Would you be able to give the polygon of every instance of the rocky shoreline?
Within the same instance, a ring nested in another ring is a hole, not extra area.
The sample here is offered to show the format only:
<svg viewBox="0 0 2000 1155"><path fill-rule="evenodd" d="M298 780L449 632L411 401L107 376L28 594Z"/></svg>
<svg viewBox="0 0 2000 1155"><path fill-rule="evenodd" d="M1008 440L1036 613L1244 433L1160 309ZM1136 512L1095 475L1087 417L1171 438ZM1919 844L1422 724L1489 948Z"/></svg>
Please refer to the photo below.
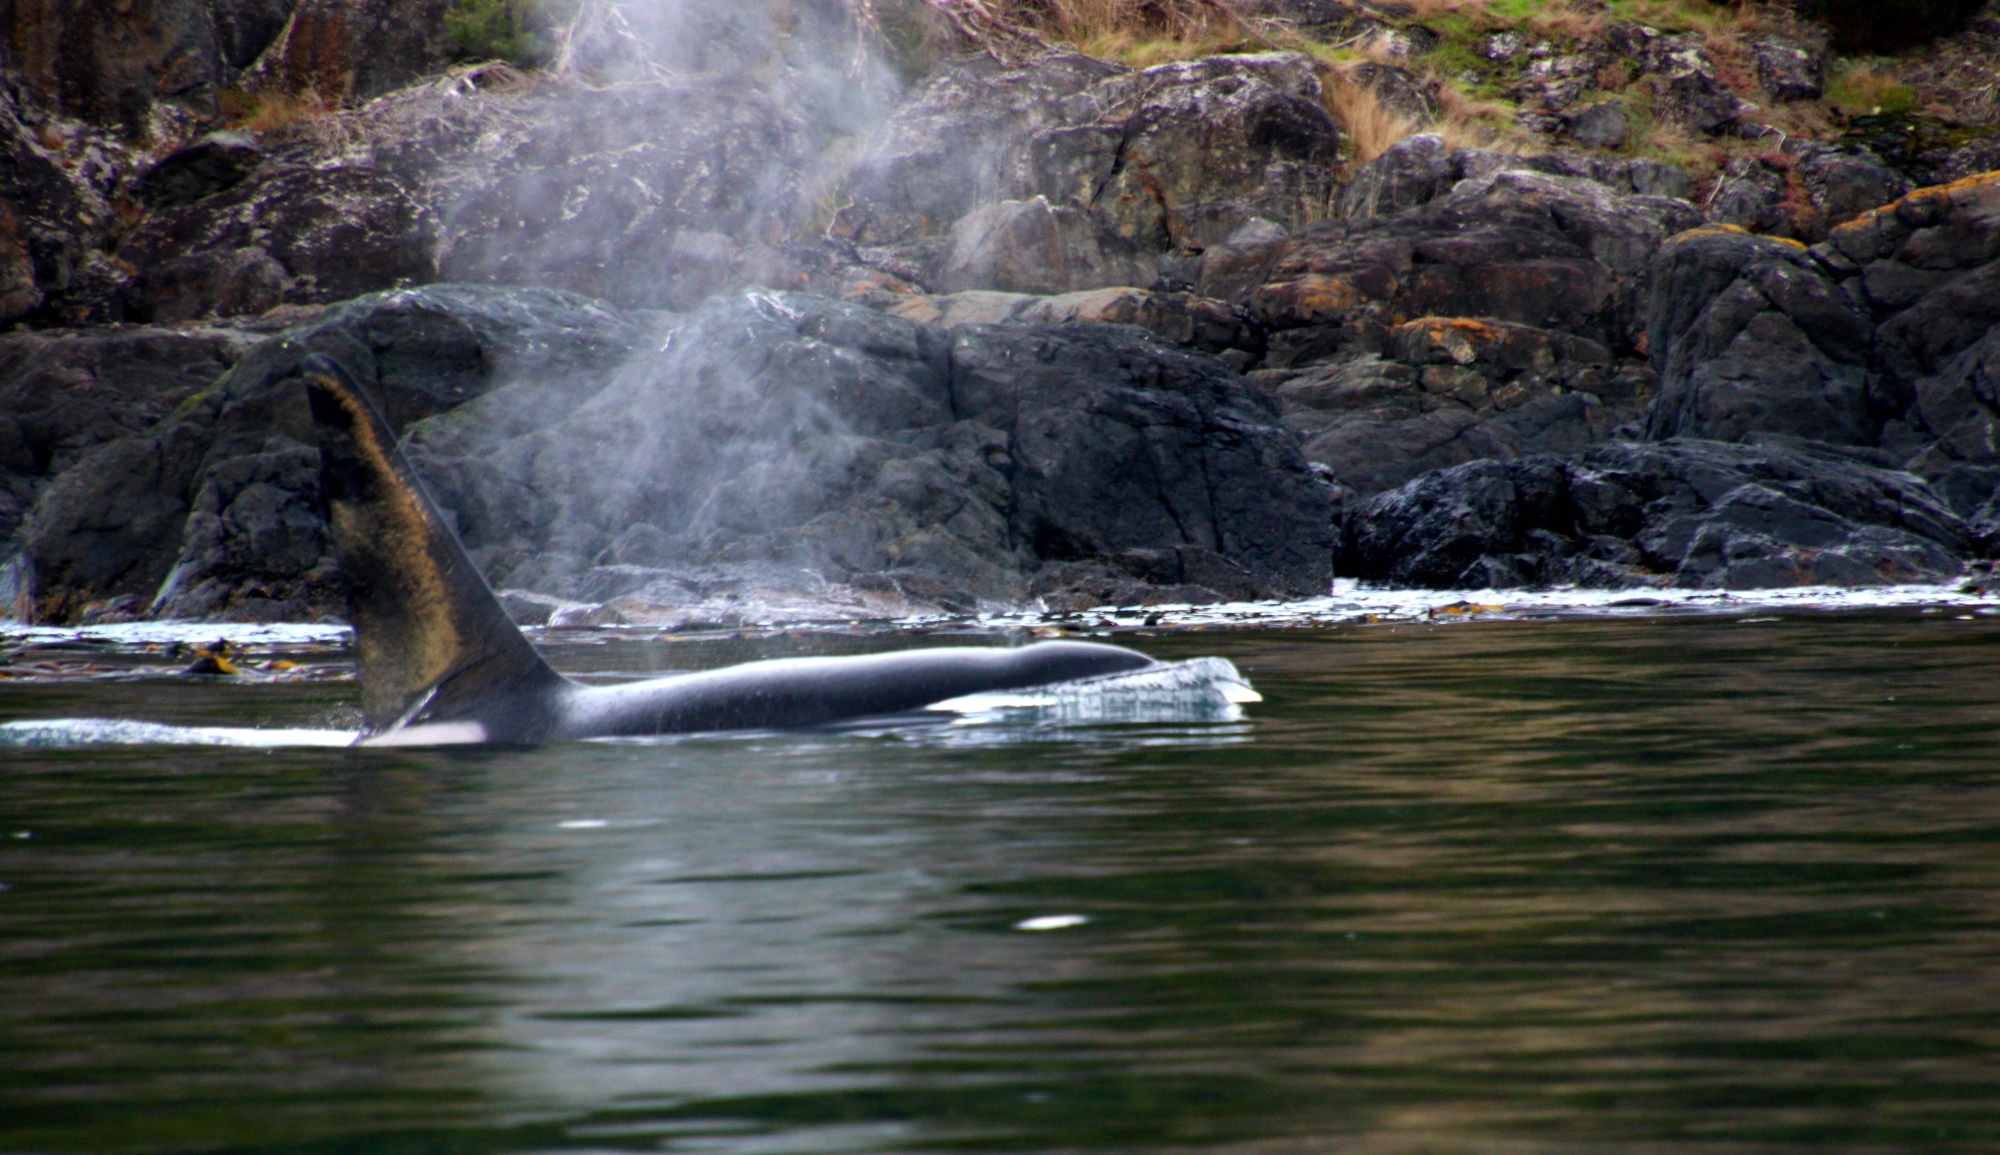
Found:
<svg viewBox="0 0 2000 1155"><path fill-rule="evenodd" d="M1860 146L1790 141L1775 199L1750 166L1698 189L1686 170L1644 155L1583 147L1589 105L1563 111L1541 152L1461 145L1422 131L1357 164L1313 56L1287 51L1237 52L1136 69L1074 53L949 58L900 91L858 71L829 76L799 39L766 70L605 85L487 65L439 73L435 52L346 83L366 103L259 131L219 131L147 153L128 115L44 90L21 58L0 86L0 203L0 607L17 620L66 624L161 617L307 622L339 612L342 595L317 511L316 444L289 369L311 351L337 355L374 392L478 563L524 621L721 622L753 605L780 616L874 617L1031 604L1061 608L1314 597L1337 576L1430 587L1754 588L1950 581L2000 548L2000 170L1927 187ZM1632 60L1735 133L1755 112L1683 38L1611 22ZM141 118L158 134L201 118L159 96ZM1759 75L1767 101L1804 82L1779 53ZM1922 162L1943 173L1979 164L1978 141ZM1990 14L1965 35L2000 37Z"/></svg>

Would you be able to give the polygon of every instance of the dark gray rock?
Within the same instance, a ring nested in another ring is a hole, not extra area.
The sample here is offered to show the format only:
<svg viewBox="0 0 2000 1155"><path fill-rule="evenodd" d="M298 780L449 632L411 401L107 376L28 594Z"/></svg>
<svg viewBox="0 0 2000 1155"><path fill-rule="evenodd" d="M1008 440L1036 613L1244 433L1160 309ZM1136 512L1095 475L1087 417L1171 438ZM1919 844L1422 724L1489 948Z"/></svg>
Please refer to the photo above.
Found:
<svg viewBox="0 0 2000 1155"><path fill-rule="evenodd" d="M1919 478L1816 445L1776 442L1752 446L1677 440L1653 444L1615 443L1598 446L1569 461L1543 456L1508 462L1480 461L1423 477L1347 511L1339 572L1370 580L1438 588L1496 588L1556 584L1609 588L1656 586L1733 589L1818 585L1860 586L1946 580L1961 572L1971 540L1962 518Z"/></svg>
<svg viewBox="0 0 2000 1155"><path fill-rule="evenodd" d="M45 480L72 468L85 453L99 444L136 435L164 420L185 400L214 384L257 340L249 335L225 331L120 328L76 331L21 331L0 336L0 553L11 540Z"/></svg>
<svg viewBox="0 0 2000 1155"><path fill-rule="evenodd" d="M1698 222L1698 213L1684 202L1618 193L1597 181L1504 169L1458 182L1447 194L1422 206L1389 215L1314 223L1275 247L1256 270L1237 267L1224 282L1204 260L1201 294L1241 301L1270 330L1273 365L1298 334L1308 337L1292 366L1347 350L1366 352L1370 340L1400 318L1434 316L1483 318L1567 332L1623 352L1636 346L1650 258L1664 239Z"/></svg>
<svg viewBox="0 0 2000 1155"><path fill-rule="evenodd" d="M1712 222L1737 226L1756 233L1790 233L1792 226L1785 208L1786 182L1785 173L1769 161L1754 157L1733 158L1725 164L1723 176L1705 205L1704 215Z"/></svg>
<svg viewBox="0 0 2000 1155"><path fill-rule="evenodd" d="M117 320L116 307L124 272L105 260L101 251L122 223L114 206L121 174L133 162L129 150L102 131L64 117L31 90L0 73L0 326L23 322L72 325Z"/></svg>
<svg viewBox="0 0 2000 1155"><path fill-rule="evenodd" d="M1580 45L1576 51L1535 55L1541 48L1530 52L1534 57L1510 85L1505 90L1522 104L1528 116L1555 116L1571 108L1584 93L1593 87L1595 74L1611 59L1593 46ZM1553 119L1552 123L1559 124L1561 119Z"/></svg>
<svg viewBox="0 0 2000 1155"><path fill-rule="evenodd" d="M254 63L257 59L282 32L296 4L296 0L208 0L219 53L225 76L231 78Z"/></svg>
<svg viewBox="0 0 2000 1155"><path fill-rule="evenodd" d="M1408 69L1379 61L1369 60L1351 65L1344 73L1345 82L1366 88L1374 94L1381 106L1393 114L1417 124L1427 124L1436 118L1437 108L1433 92Z"/></svg>
<svg viewBox="0 0 2000 1155"><path fill-rule="evenodd" d="M1915 191L1898 201L1833 230L1823 251L1828 261L1841 270L1851 291L1879 321L1876 344L1882 370L1901 386L1940 372L1951 359L1983 338L2000 320L2000 173Z"/></svg>
<svg viewBox="0 0 2000 1155"><path fill-rule="evenodd" d="M1085 95L1094 85L1123 74L1117 66L1076 54L1057 54L1013 70L983 55L945 65L912 92L869 141L868 150L847 181L853 202L837 225L864 244L895 244L942 231L982 204L1045 193L1055 200L1094 199L1098 185L1107 178L1123 133L1115 127L1093 130L1095 103Z"/></svg>
<svg viewBox="0 0 2000 1155"><path fill-rule="evenodd" d="M1486 179L1510 170L1592 181L1620 194L1685 200L1691 190L1684 170L1649 159L1633 159L1575 150L1559 150L1526 156L1469 148L1449 149L1436 134L1415 134L1394 144L1380 156L1360 168L1335 202L1335 215L1349 220L1373 217L1427 205L1451 192L1461 181Z"/></svg>
<svg viewBox="0 0 2000 1155"><path fill-rule="evenodd" d="M1950 358L1936 374L1919 379L1914 385L1910 418L1929 443L1910 462L1911 467L1927 474L1962 463L1991 467L2000 465L2000 326L1994 327L1977 343ZM2000 493L2000 486L1989 485L1985 494Z"/></svg>
<svg viewBox="0 0 2000 1155"><path fill-rule="evenodd" d="M1424 133L1406 137L1360 168L1336 201L1336 214L1349 220L1385 215L1427 204L1445 193L1463 177L1463 162L1437 134Z"/></svg>
<svg viewBox="0 0 2000 1155"><path fill-rule="evenodd" d="M1662 118L1677 122L1695 131L1711 135L1720 134L1735 125L1746 110L1746 104L1715 77L1711 71L1690 71L1658 79L1654 86L1655 109Z"/></svg>
<svg viewBox="0 0 2000 1155"><path fill-rule="evenodd" d="M1569 133L1580 143L1589 148L1615 150L1623 146L1629 131L1628 119L1620 102L1612 100L1592 104L1571 114L1566 122Z"/></svg>
<svg viewBox="0 0 2000 1155"><path fill-rule="evenodd" d="M1704 229L1678 236L1662 248L1654 263L1648 326L1649 349L1660 376L1660 393L1647 416L1647 435L1654 438L1695 437L1734 441L1765 434L1782 434L1846 445L1873 445L1879 432L1868 389L1868 324L1800 245L1723 229Z"/></svg>
<svg viewBox="0 0 2000 1155"><path fill-rule="evenodd" d="M224 131L209 134L190 144L170 152L137 179L135 190L141 199L154 206L167 206L191 203L240 183L263 159L263 150L254 137L246 132Z"/></svg>
<svg viewBox="0 0 2000 1155"><path fill-rule="evenodd" d="M1826 238L1832 229L1855 219L1867 211L1890 204L1912 190L1909 180L1864 149L1842 149L1808 146L1794 169L1813 207L1812 220L1793 230L1800 238L1816 242Z"/></svg>
<svg viewBox="0 0 2000 1155"><path fill-rule="evenodd" d="M1024 201L1003 201L977 209L954 225L937 268L924 280L938 291L990 290L1047 295L1118 286L1148 288L1160 278L1156 261L1086 212L1067 206L1052 206L1045 197Z"/></svg>
<svg viewBox="0 0 2000 1155"><path fill-rule="evenodd" d="M1750 45L1760 85L1767 94L1778 101L1818 100L1825 92L1826 52L1777 34L1767 34L1752 40Z"/></svg>
<svg viewBox="0 0 2000 1155"><path fill-rule="evenodd" d="M1307 439L1305 450L1349 496L1365 496L1398 486L1426 472L1481 459L1509 459L1531 453L1573 453L1602 440L1639 415L1651 393L1651 374L1636 364L1618 365L1602 345L1566 334L1517 325L1452 318L1426 318L1391 329L1384 341L1384 353L1341 360L1279 378L1274 385L1287 425Z"/></svg>
<svg viewBox="0 0 2000 1155"><path fill-rule="evenodd" d="M156 114L168 103L181 122L215 116L217 90L223 71L207 0L155 0L149 3L107 3L96 0L53 0L43 3L19 3L0 8L0 63L70 113L142 140L157 135Z"/></svg>

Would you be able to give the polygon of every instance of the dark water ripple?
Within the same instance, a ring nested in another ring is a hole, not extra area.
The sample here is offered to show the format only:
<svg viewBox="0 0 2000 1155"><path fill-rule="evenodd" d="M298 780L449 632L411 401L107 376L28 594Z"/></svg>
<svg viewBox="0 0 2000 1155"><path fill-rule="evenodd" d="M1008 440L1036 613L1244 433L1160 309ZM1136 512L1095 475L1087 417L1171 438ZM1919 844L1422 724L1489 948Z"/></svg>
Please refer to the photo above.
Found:
<svg viewBox="0 0 2000 1155"><path fill-rule="evenodd" d="M1452 1152L1995 1151L2000 1132L2000 623L1899 612L1754 620L1588 621L1184 634L1141 641L1163 656L1228 655L1267 696L1245 723L1089 728L976 741L942 730L452 752L111 748L0 753L0 1151L1001 1150ZM0 687L0 720L91 713L195 724L317 725L342 714L351 687L128 684ZM1038 934L1017 924L1063 914L1088 921Z"/></svg>

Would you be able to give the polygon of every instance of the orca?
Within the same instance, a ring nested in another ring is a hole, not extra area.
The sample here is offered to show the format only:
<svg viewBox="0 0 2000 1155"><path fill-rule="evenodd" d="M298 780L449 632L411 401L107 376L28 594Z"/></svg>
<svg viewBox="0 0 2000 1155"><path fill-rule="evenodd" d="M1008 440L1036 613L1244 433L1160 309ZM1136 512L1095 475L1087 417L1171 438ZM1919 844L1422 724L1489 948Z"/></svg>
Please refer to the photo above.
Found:
<svg viewBox="0 0 2000 1155"><path fill-rule="evenodd" d="M1096 643L1053 641L1012 648L932 648L861 656L779 659L613 686L586 687L552 669L511 620L401 453L382 413L338 361L322 353L304 357L293 375L302 380L319 438L322 505L345 584L349 621L354 631L364 722L358 745L391 745L542 742L605 737L805 728L909 712L967 694L1020 689L1147 668L1158 663L1138 651Z"/></svg>

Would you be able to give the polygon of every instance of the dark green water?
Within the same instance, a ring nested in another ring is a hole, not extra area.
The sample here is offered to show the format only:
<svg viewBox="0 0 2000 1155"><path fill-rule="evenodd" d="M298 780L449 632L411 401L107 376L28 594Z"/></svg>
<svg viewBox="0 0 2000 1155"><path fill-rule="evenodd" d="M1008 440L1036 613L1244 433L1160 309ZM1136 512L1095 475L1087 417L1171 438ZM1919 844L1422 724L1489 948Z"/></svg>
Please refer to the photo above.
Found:
<svg viewBox="0 0 2000 1155"><path fill-rule="evenodd" d="M1161 656L1230 656L1268 697L1241 723L965 733L943 730L416 753L139 747L0 751L0 1150L15 1152L947 1151L1454 1152L1995 1151L2000 1139L2000 621L1910 610L1871 615L1504 623L1192 634L1138 640ZM0 720L82 714L226 724L326 724L352 688L139 684L0 686ZM1016 924L1059 914L1089 921L1037 933ZM672 666L676 654L622 652L618 661Z"/></svg>

